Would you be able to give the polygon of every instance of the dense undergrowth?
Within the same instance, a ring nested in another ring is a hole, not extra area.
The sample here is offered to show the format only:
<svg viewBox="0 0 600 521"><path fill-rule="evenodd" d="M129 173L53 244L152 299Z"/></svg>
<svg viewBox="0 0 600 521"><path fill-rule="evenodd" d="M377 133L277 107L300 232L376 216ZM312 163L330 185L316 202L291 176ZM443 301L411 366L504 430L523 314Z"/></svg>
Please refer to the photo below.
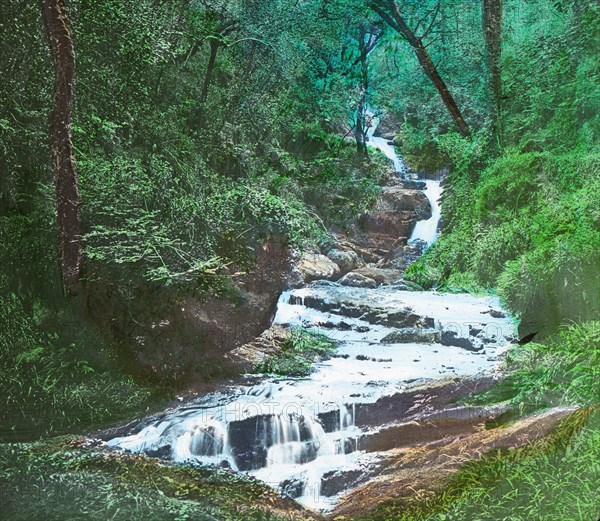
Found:
<svg viewBox="0 0 600 521"><path fill-rule="evenodd" d="M273 234L282 234L293 247L318 246L329 241L328 227L347 225L373 203L389 166L376 154L361 159L349 137L348 120L361 96L402 123L397 140L412 167L427 170L451 166L443 198L444 231L439 240L406 274L424 287L456 291L495 292L521 321L522 334L539 333L534 342L511 349L506 359L507 379L472 403L510 401L524 412L559 404L595 408L600 402L599 316L600 312L600 137L597 49L600 27L598 5L586 1L506 0L502 59L504 94L496 134L492 130L478 2L443 2L445 16L428 48L471 127L472 138L458 137L446 110L406 43L388 32L370 56L370 91L364 94L351 65L356 57L355 19L328 10L319 2L199 2L68 1L77 55L77 92L73 136L80 180L86 259L86 282L120 291L126 301L141 287L234 296L229 267L245 268L252 249ZM66 303L60 278L48 134L52 101L51 64L37 3L10 0L2 5L0 76L0 439L32 439L68 431L85 431L142 414L166 401L172 390L133 378L111 339L97 329L84 300ZM159 465L144 458L109 457L66 442L0 446L0 512L12 519L279 519L263 510L272 498L264 486L221 471ZM410 520L597 519L600 475L599 415L584 413L553 438L535 446L486 457L465 467L442 493L422 503L383 506L370 519ZM268 359L256 370L281 375L306 375L314 358L330 354L332 346L319 337L293 333L280 356ZM210 42L218 42L218 54L210 74Z"/></svg>
<svg viewBox="0 0 600 521"><path fill-rule="evenodd" d="M600 191L599 118L594 106L599 91L591 79L598 72L591 51L600 36L599 12L596 5L579 5L570 10L559 10L544 3L538 6L545 15L526 11L522 14L530 25L507 35L503 63L505 93L500 124L501 132L492 142L488 133L480 132L468 141L452 133L420 135L419 139L406 139L406 146L413 154L434 148L433 161L452 165L443 197L444 232L431 250L408 270L407 277L425 286L472 291L494 289L507 307L520 318L522 335L538 332L540 336L553 334L564 321L582 322L595 319L600 313L600 210L597 203ZM516 27L516 22L509 18L508 23Z"/></svg>
<svg viewBox="0 0 600 521"><path fill-rule="evenodd" d="M82 447L80 438L67 437L34 444L0 444L0 465L3 469L0 479L0 510L5 519L26 521L36 519L59 520L74 520L79 519L104 521L108 519L189 521L275 521L289 518L285 510L296 510L291 504L277 499L273 491L266 485L229 471L182 465L162 464L147 457L107 453L97 449ZM268 512L277 502L284 512L280 514Z"/></svg>
<svg viewBox="0 0 600 521"><path fill-rule="evenodd" d="M366 517L358 517L356 521L456 521L468 519L475 521L489 521L503 519L520 520L594 520L600 515L600 505L597 500L600 489L600 467L597 462L600 451L600 415L595 408L587 408L579 411L561 422L557 429L551 436L520 448L510 449L487 455L478 460L467 463L445 485L440 491L428 497L414 498L402 501L384 503Z"/></svg>
<svg viewBox="0 0 600 521"><path fill-rule="evenodd" d="M205 301L217 296L237 303L240 292L234 283L236 274L253 269L253 251L271 236L282 236L293 247L317 246L329 240L328 226L348 224L375 200L389 166L375 153L367 162L357 156L354 144L342 136L352 84L349 79L332 87L315 84L310 63L305 63L306 37L319 14L317 5L296 7L291 3L276 11L267 3L203 2L68 2L77 56L77 78L73 136L78 171L85 250L84 295L69 305L64 298L58 252L50 143L53 69L39 6L12 0L3 4L0 28L5 51L0 56L0 169L0 350L2 437L35 436L122 419L146 409L151 401L171 395L162 382L143 382L129 376L136 373L122 329L152 320L139 309L167 287L171 299L191 295ZM198 377L213 378L224 374L217 362L208 358L196 370ZM107 308L104 319L85 301L91 296ZM209 64L210 42L219 40L215 63ZM334 23L326 38L334 42L343 27ZM328 106L321 104L322 93L333 95ZM115 333L115 319L125 325Z"/></svg>
<svg viewBox="0 0 600 521"><path fill-rule="evenodd" d="M4 325L0 330L0 393L2 400L0 411L0 440L34 439L61 432L101 427L110 421L123 420L142 414L171 396L167 388L153 388L135 380L121 367L105 341L91 328L86 326L72 309L63 310L59 313L49 313L42 308L35 308L32 316L25 311L20 300L14 295L0 298L0 322Z"/></svg>

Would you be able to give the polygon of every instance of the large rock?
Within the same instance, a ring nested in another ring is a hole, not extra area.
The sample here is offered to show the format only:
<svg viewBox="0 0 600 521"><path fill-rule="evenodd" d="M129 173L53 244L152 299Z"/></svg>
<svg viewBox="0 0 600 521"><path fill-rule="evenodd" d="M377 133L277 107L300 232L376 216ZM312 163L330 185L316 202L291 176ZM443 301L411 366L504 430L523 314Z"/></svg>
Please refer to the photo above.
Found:
<svg viewBox="0 0 600 521"><path fill-rule="evenodd" d="M472 336L466 337L459 336L456 331L449 329L442 331L440 341L441 344L447 346L453 346L476 352L482 350L483 346L481 340Z"/></svg>
<svg viewBox="0 0 600 521"><path fill-rule="evenodd" d="M346 251L338 249L332 249L327 253L327 257L340 267L339 268L342 275L344 275L360 266L364 266L364 262L359 257L355 251L351 250Z"/></svg>
<svg viewBox="0 0 600 521"><path fill-rule="evenodd" d="M325 296L316 294L302 296L291 294L288 304L301 305L324 312L328 312L347 317L360 319L370 323L399 328L434 328L434 318L418 315L409 307L399 308L395 306L382 306L365 303L360 293L354 297L337 296L333 290L329 295Z"/></svg>
<svg viewBox="0 0 600 521"><path fill-rule="evenodd" d="M401 272L396 269L390 269L370 265L351 272L373 280L378 284L390 284L396 281L401 276Z"/></svg>
<svg viewBox="0 0 600 521"><path fill-rule="evenodd" d="M129 363L129 369L135 373L158 380L179 384L206 373L208 367L223 366L223 354L251 341L271 325L274 318L279 297L286 283L290 268L290 253L284 241L277 238L268 240L254 249L253 269L235 278L225 271L220 275L224 288L203 293L162 286L139 285L132 294L124 294L113 286L91 282L88 286L88 305L97 324L114 340Z"/></svg>
<svg viewBox="0 0 600 521"><path fill-rule="evenodd" d="M336 280L340 277L341 273L339 266L329 258L324 255L315 253L304 253L297 265L297 268L301 275L305 283L306 283L316 280Z"/></svg>
<svg viewBox="0 0 600 521"><path fill-rule="evenodd" d="M370 477L369 474L374 473L375 469L369 469L371 472L364 468L359 469L329 471L322 476L319 492L323 497L331 497L341 492L348 491L367 481Z"/></svg>
<svg viewBox="0 0 600 521"><path fill-rule="evenodd" d="M373 279L362 274L357 272L350 272L343 277L339 280L339 284L347 286L363 288L374 288L378 286L377 282Z"/></svg>
<svg viewBox="0 0 600 521"><path fill-rule="evenodd" d="M234 349L225 355L232 362L244 372L250 372L254 367L265 359L265 357L275 355L280 351L282 346L289 336L290 332L289 328L274 323L272 326L252 341Z"/></svg>
<svg viewBox="0 0 600 521"><path fill-rule="evenodd" d="M388 429L388 443L374 443L370 450L385 450L385 460L381 461L383 469L377 478L344 496L330 515L332 519L348 519L358 517L362 519L372 519L383 504L394 504L397 513L414 505L415 490L423 497L429 497L443 489L451 478L466 462L481 460L487 454L514 449L535 442L549 436L573 417L572 426L580 415L574 408L553 408L518 420L502 428L486 429L484 417L479 422L465 421L452 424L451 428L423 423L411 423ZM407 439L408 444L389 450L394 439L397 447L402 444L403 436ZM393 509L389 518L395 518Z"/></svg>
<svg viewBox="0 0 600 521"><path fill-rule="evenodd" d="M419 190L407 190L400 186L384 187L381 197L372 210L362 215L358 223L366 233L382 234L387 236L394 242L400 237L409 237L417 221L431 217L431 206L425 194Z"/></svg>

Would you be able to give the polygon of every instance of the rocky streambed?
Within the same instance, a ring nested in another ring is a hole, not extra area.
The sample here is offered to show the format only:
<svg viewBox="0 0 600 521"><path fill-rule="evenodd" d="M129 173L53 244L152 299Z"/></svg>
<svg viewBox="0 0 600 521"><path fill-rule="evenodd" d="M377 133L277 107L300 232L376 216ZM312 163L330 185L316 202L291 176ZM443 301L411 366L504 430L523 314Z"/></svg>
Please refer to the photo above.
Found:
<svg viewBox="0 0 600 521"><path fill-rule="evenodd" d="M186 401L185 405L120 430L119 435L108 440L109 446L168 460L221 466L255 477L306 506L325 512L348 507L348 494L376 482L388 472L398 450L476 432L482 424L507 412L501 407L481 408L451 406L453 400L490 385L497 373L500 357L514 339L514 324L494 298L423 291L400 278L404 270L436 237L439 219L440 181L418 181L402 170L393 175L374 209L343 233L338 233L338 243L328 251L308 254L299 259L297 276L290 289L282 294L277 305L275 327L302 327L325 334L337 343L336 356L317 364L313 373L305 378L252 377L216 392ZM238 348L228 354L233 360L259 360L263 355L260 342ZM397 171L401 162L391 146L383 150L393 161Z"/></svg>
<svg viewBox="0 0 600 521"><path fill-rule="evenodd" d="M400 290L392 285L373 289L349 287L329 282L318 282L286 292L280 298L275 324L308 328L326 334L338 343L337 353L332 359L320 363L308 378L266 378L202 397L176 410L137 425L133 431L107 442L112 446L180 462L190 461L227 467L250 474L305 505L322 510L330 510L344 494L375 477L386 465L387 451L437 437L434 425L464 430L477 421L500 412L475 408L442 409L453 398L488 384L496 369L500 356L513 337L513 321L503 314L496 299Z"/></svg>

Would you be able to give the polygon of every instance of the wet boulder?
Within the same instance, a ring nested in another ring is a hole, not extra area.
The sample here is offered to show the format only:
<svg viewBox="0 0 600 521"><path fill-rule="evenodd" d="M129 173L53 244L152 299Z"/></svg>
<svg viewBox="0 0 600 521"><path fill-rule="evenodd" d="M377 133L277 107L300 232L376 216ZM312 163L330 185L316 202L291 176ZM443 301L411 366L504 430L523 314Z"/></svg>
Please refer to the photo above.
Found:
<svg viewBox="0 0 600 521"><path fill-rule="evenodd" d="M342 285L363 288L374 288L378 286L377 281L369 277L358 272L350 272L345 275L338 281Z"/></svg>
<svg viewBox="0 0 600 521"><path fill-rule="evenodd" d="M457 332L453 330L443 330L441 334L440 343L446 346L453 346L475 352L483 350L482 342L477 338L472 336L466 337L459 336Z"/></svg>
<svg viewBox="0 0 600 521"><path fill-rule="evenodd" d="M340 270L341 274L345 274L365 264L359 257L356 252L352 251L353 250L346 251L338 249L332 249L327 253L327 257L336 264L337 264Z"/></svg>
<svg viewBox="0 0 600 521"><path fill-rule="evenodd" d="M429 344L438 343L440 342L440 334L438 330L431 328L424 329L416 328L403 328L392 332L385 336L379 343L386 344L419 343Z"/></svg>
<svg viewBox="0 0 600 521"><path fill-rule="evenodd" d="M301 478L291 478L287 479L280 483L280 491L282 495L290 498L295 499L303 495L305 484L305 480Z"/></svg>
<svg viewBox="0 0 600 521"><path fill-rule="evenodd" d="M331 471L324 474L321 480L320 493L326 497L330 497L344 491L349 490L357 486L359 483L368 479L368 474L366 474L364 469L358 469L354 470L345 470Z"/></svg>
<svg viewBox="0 0 600 521"><path fill-rule="evenodd" d="M417 190L407 190L400 186L388 186L383 189L381 197L372 209L361 216L358 223L361 230L368 236L377 237L376 243L388 249L396 242L399 237L410 237L417 221L431 217L431 206L424 192Z"/></svg>
<svg viewBox="0 0 600 521"><path fill-rule="evenodd" d="M341 272L339 266L329 258L324 255L315 253L304 253L297 265L297 268L301 276L305 283L312 281L321 279L330 280L337 280L340 276Z"/></svg>
<svg viewBox="0 0 600 521"><path fill-rule="evenodd" d="M378 284L389 284L398 279L401 274L401 271L392 268L392 269L385 267L380 267L371 265L356 270L352 273L358 274L373 280Z"/></svg>

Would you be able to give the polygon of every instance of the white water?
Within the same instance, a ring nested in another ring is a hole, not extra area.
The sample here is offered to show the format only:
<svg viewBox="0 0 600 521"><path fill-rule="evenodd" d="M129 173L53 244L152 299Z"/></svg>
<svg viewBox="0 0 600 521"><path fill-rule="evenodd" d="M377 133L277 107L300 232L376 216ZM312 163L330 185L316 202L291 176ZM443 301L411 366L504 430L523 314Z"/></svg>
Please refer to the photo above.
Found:
<svg viewBox="0 0 600 521"><path fill-rule="evenodd" d="M441 215L441 209L440 202L443 189L439 180L432 180L425 180L426 187L424 192L428 199L432 209L432 216L428 219L417 222L409 241L409 243L414 243L418 241L423 241L427 247L431 246L437 237L437 231ZM406 165L398 155L394 146L390 145L387 139L373 136L380 121L369 111L368 116L373 123L369 129L367 135L369 144L380 150L386 157L392 161L395 170L400 177L406 178L408 175L408 170Z"/></svg>
<svg viewBox="0 0 600 521"><path fill-rule="evenodd" d="M178 462L192 461L201 464L227 465L235 470L248 473L281 491L290 494L304 505L324 511L331 509L346 489L325 494L323 484L329 473L340 471L366 472L383 454L360 450L360 437L370 433L356 425L356 408L404 391L415 385L448 377L471 377L493 373L497 369L499 357L512 337L514 326L510 318L492 319L488 312L499 307L498 301L490 297L478 298L472 296L400 291L390 286L373 289L358 289L329 283L320 284L282 293L274 323L309 328L328 335L338 343L338 356L318 364L309 378L265 378L259 382L202 397L190 406L180 408L148 422L135 433L108 441L109 446L168 458ZM420 317L430 317L430 325L440 332L453 331L461 339L471 338L474 326L484 331L485 341L477 339L477 352L450 345L435 343L381 343L382 338L397 330L396 324L384 325L366 314L353 319L339 312L341 303L370 310L384 308L391 313L408 309ZM427 196L433 205L432 218L418 223L411 240L421 239L429 245L435 240L439 218L439 182L427 181ZM369 140L392 160L399 174L404 171L401 159L386 141L372 136L372 127ZM328 306L315 306L314 301L325 302Z"/></svg>
<svg viewBox="0 0 600 521"><path fill-rule="evenodd" d="M425 194L429 200L432 210L432 216L428 219L417 222L410 238L409 243L413 243L417 241L424 241L428 247L434 243L438 233L438 227L441 216L441 210L440 201L443 190L439 181L426 179L426 185Z"/></svg>
<svg viewBox="0 0 600 521"><path fill-rule="evenodd" d="M380 397L393 395L425 381L446 377L483 375L493 373L513 331L511 319L492 319L486 312L499 306L495 299L421 292L398 291L391 287L361 289L332 285L318 285L283 293L274 322L310 328L327 334L339 343L338 356L319 364L310 378L296 379L267 378L261 383L205 397L197 404L176 410L147 425L135 434L109 441L109 445L136 452L154 453L162 449L162 455L179 462L192 461L204 464L227 464L233 469L249 473L278 489L292 482L297 483L297 499L306 506L326 510L335 504L338 494L325 498L320 492L322 476L331 471L367 468L382 455L375 453L366 453L357 446L357 438L366 433L355 425L353 410L356 405L376 402ZM301 304L308 297L324 299L328 302L347 302L395 310L411 308L416 315L435 317L435 327L441 331L454 330L461 337L469 337L469 325L486 329L488 337L496 337L479 352L438 344L383 344L379 341L396 328L311 308ZM349 326L348 330L324 329L321 324L338 325L342 322ZM323 420L332 410L335 420L326 431Z"/></svg>
<svg viewBox="0 0 600 521"><path fill-rule="evenodd" d="M402 159L397 154L394 146L389 144L389 140L382 137L375 137L374 134L379 124L379 120L372 112L368 111L367 116L371 122L371 125L368 130L367 135L368 144L380 150L386 157L392 161L395 171L402 177L406 176L407 168Z"/></svg>

